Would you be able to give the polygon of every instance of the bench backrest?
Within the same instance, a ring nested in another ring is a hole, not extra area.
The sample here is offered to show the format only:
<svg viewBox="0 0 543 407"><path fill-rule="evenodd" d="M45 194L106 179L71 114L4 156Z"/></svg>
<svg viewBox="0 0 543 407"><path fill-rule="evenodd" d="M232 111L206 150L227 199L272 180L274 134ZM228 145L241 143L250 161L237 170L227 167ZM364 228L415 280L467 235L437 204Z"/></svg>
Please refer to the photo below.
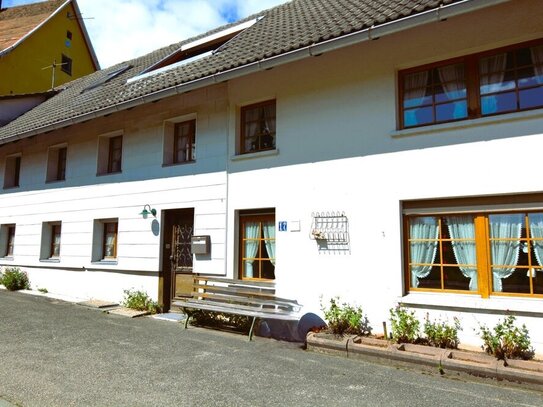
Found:
<svg viewBox="0 0 543 407"><path fill-rule="evenodd" d="M277 297L273 283L256 281L238 280L228 279L213 277L204 277L194 276L193 283L192 298L200 300L204 300L220 304L243 308L248 307L262 310L271 309L275 312L279 311L288 312L298 312L301 308L297 301L289 299Z"/></svg>

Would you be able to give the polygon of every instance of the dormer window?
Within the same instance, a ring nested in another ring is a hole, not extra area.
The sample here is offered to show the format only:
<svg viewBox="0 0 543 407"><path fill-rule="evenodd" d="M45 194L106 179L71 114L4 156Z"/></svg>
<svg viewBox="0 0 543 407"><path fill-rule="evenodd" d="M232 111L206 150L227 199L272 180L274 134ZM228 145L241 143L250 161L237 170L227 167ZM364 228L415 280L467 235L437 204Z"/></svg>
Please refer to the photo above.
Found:
<svg viewBox="0 0 543 407"><path fill-rule="evenodd" d="M179 49L146 69L137 76L128 80L127 83L129 83L169 70L211 55L216 52L225 44L237 35L257 22L260 18L256 18L227 28L182 45Z"/></svg>

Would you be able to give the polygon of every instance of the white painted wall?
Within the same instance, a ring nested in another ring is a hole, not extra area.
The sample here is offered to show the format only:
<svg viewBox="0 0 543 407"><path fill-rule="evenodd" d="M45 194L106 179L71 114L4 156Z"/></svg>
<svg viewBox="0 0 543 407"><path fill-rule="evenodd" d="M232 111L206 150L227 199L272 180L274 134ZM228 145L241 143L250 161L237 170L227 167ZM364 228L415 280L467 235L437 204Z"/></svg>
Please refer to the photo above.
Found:
<svg viewBox="0 0 543 407"><path fill-rule="evenodd" d="M189 98L181 96L142 109L146 114L136 111L66 129L4 147L4 151L22 152L20 187L4 190L0 197L0 224L16 224L15 249L13 259L1 259L0 264L20 267L28 272L33 287L45 288L50 292L82 298L94 298L119 301L125 288L143 288L156 300L159 288L158 276L161 266L162 212L169 209L194 208L195 214L194 225L196 234L210 235L212 244L211 255L195 262L194 271L200 273L224 274L226 193L226 178L224 170L226 155L225 109L227 104L221 101L226 95L224 85L196 92ZM195 114L197 122L196 163L162 166L163 133L164 121L186 114ZM93 224L96 219L118 219L117 261L113 262L92 261L92 251L93 237ZM122 173L97 176L98 136L116 131L123 133L123 150ZM60 142L68 142L66 181L45 184L45 171L47 167L47 148ZM43 222L62 222L60 260L40 260L42 226ZM147 203L157 210L156 220L151 216L144 220L139 214Z"/></svg>
<svg viewBox="0 0 543 407"><path fill-rule="evenodd" d="M543 110L396 132L396 72L404 68L536 38L543 38L543 11L537 0L519 0L463 17L459 17L275 69L87 123L3 147L5 155L22 152L21 189L0 194L0 224L17 223L15 258L0 263L25 265L34 284L87 297L118 299L123 289L142 285L156 297L160 264L160 237L152 234L151 219L143 220L138 214L146 203L157 209L159 225L163 209L195 207L195 234L211 234L212 257L195 261L194 271L238 277L237 210L275 207L277 221L300 222L300 231L277 232L276 284L280 295L299 299L306 311L319 312L321 295L326 303L332 295L363 306L375 330L380 331L390 308L400 301L416 306L420 316L460 315L464 326L462 341L473 346L479 344L473 330L480 322L494 324L506 309L521 311L539 352L543 353L542 299L489 298L452 294L404 294L402 250L401 201L411 199L494 195L543 191L543 181L537 176L519 176L519 167L526 174L538 174L543 130ZM277 152L247 157L235 156L239 106L270 99L277 100ZM179 166L161 167L163 121L187 114L197 114L197 163ZM346 252L319 251L317 243L310 238L311 212L343 211L349 220L350 250ZM93 219L119 217L119 257L117 265L98 265L90 263L90 245ZM97 136L116 130L123 130L123 174L96 177ZM57 265L38 261L41 221L63 221L61 260ZM69 166L65 183L44 185L47 146L67 141Z"/></svg>
<svg viewBox="0 0 543 407"><path fill-rule="evenodd" d="M319 299L339 295L341 300L363 305L375 330L382 331L382 321L388 321L388 310L401 301L417 307L421 319L428 311L432 317L459 315L463 324L462 341L473 346L480 345L474 330L482 323L493 325L508 309L523 312L520 322L526 322L538 352L543 353L542 299L480 298L476 296L449 294L404 294L403 278L401 206L402 200L509 194L543 191L543 183L539 177L527 175L539 173L543 131L543 114L542 110L396 132L396 73L399 69L543 37L543 9L533 1L516 2L386 38L231 82L229 88L231 106L228 173L228 253L233 257L227 262L229 276L238 276L235 210L275 207L277 221L301 222L300 232L277 232L276 267L277 288L281 295L298 299L308 311L319 312ZM277 154L234 158L236 144L236 115L241 105L273 98L277 101ZM310 237L312 212L344 211L349 220L350 252L322 252Z"/></svg>

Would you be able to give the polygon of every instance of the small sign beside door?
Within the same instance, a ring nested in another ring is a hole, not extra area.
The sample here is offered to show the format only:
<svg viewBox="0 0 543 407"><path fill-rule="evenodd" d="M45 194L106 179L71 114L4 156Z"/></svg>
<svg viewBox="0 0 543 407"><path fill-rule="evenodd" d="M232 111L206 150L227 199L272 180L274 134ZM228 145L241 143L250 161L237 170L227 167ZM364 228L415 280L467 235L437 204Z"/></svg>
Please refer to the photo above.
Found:
<svg viewBox="0 0 543 407"><path fill-rule="evenodd" d="M287 225L287 221L279 221L278 224L278 231L282 232L286 232L288 228Z"/></svg>

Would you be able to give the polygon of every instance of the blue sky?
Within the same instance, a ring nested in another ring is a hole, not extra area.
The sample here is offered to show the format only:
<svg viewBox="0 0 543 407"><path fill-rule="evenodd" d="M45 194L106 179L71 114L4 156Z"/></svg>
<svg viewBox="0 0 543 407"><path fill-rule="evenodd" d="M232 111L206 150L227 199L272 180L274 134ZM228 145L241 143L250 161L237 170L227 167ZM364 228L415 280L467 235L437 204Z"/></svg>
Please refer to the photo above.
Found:
<svg viewBox="0 0 543 407"><path fill-rule="evenodd" d="M102 68L139 56L151 51L207 31L223 24L228 23L282 3L289 0L77 0L96 53ZM9 7L36 2L28 0L2 0L2 7Z"/></svg>

